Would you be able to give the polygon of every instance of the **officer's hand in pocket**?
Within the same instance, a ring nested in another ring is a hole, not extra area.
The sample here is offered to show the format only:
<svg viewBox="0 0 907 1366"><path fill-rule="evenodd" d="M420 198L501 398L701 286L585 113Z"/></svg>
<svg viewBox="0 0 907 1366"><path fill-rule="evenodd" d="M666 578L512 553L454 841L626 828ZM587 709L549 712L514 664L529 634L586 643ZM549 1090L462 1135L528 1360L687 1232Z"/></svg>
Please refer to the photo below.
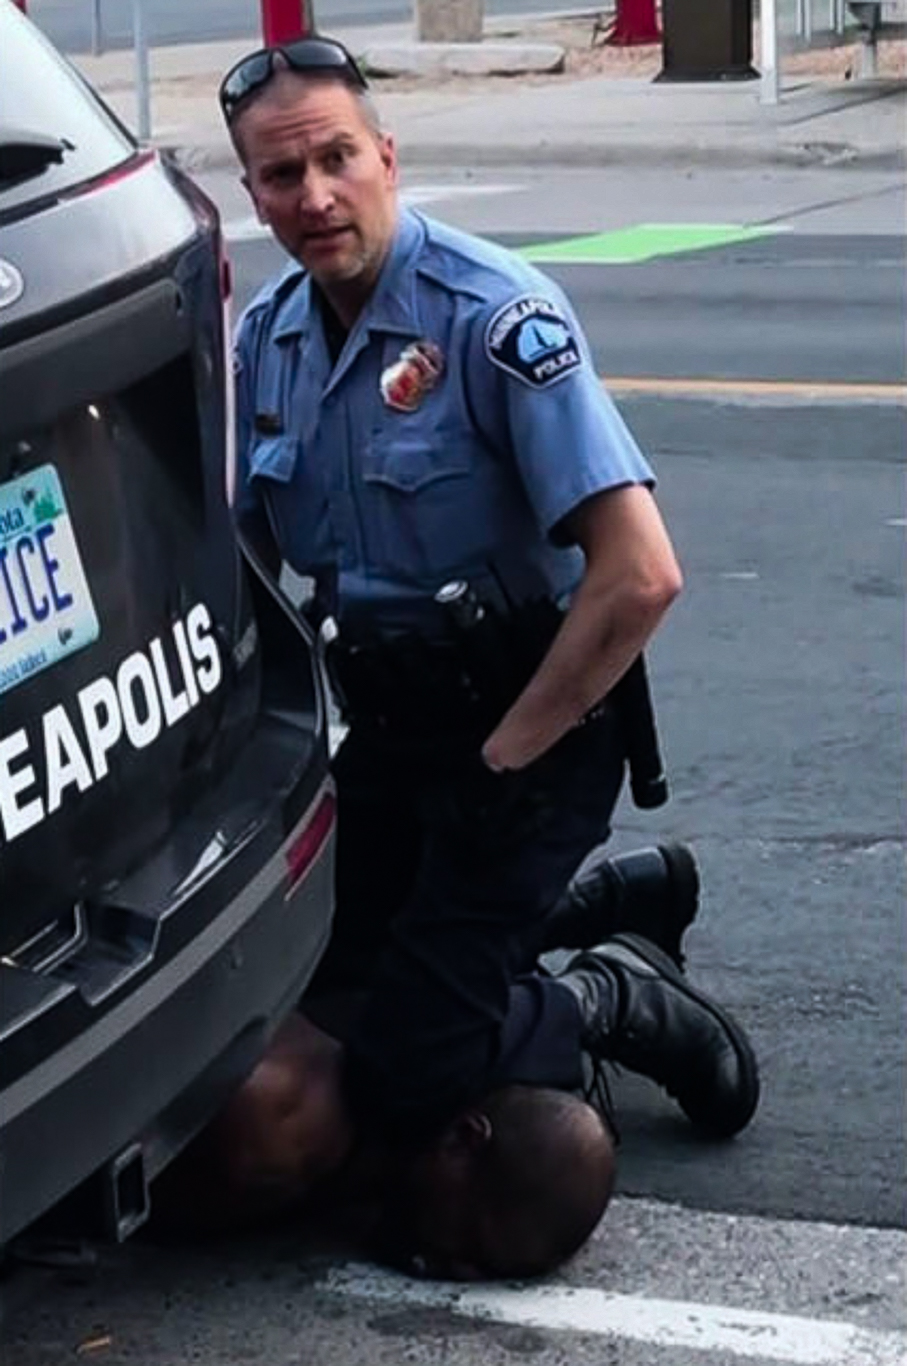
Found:
<svg viewBox="0 0 907 1366"><path fill-rule="evenodd" d="M484 845L522 839L535 830L544 819L548 803L543 767L534 763L521 770L494 771L485 763L480 750L472 754L452 783L448 808L453 829L473 841Z"/></svg>

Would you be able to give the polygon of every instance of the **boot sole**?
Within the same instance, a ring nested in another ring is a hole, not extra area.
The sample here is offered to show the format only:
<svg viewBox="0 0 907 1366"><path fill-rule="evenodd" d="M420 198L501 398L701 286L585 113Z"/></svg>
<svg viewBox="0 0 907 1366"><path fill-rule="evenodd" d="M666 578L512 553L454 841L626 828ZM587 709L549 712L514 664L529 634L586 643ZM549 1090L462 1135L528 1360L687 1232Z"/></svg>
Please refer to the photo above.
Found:
<svg viewBox="0 0 907 1366"><path fill-rule="evenodd" d="M673 895L673 905L679 912L671 925L671 942L660 945L679 969L683 969L685 961L682 945L683 936L696 917L699 909L700 877L695 859L688 847L677 842L656 846L667 868Z"/></svg>
<svg viewBox="0 0 907 1366"><path fill-rule="evenodd" d="M745 1033L730 1014L694 988L669 954L650 941L631 933L621 933L612 937L610 942L623 944L652 967L673 986L716 1019L729 1036L736 1054L741 1073L741 1092L747 1096L746 1104L725 1124L708 1123L689 1115L691 1122L700 1130L716 1137L729 1138L742 1130L751 1120L759 1103L760 1085L758 1064L752 1047Z"/></svg>

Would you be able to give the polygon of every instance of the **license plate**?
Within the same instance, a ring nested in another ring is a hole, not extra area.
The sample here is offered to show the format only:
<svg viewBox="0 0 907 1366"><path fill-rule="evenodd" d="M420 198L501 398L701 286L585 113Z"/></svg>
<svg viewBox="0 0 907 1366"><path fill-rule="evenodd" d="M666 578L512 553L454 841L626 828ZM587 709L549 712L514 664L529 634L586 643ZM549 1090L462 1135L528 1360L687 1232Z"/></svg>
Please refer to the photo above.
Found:
<svg viewBox="0 0 907 1366"><path fill-rule="evenodd" d="M49 464L0 486L0 694L95 641L100 631L57 470Z"/></svg>

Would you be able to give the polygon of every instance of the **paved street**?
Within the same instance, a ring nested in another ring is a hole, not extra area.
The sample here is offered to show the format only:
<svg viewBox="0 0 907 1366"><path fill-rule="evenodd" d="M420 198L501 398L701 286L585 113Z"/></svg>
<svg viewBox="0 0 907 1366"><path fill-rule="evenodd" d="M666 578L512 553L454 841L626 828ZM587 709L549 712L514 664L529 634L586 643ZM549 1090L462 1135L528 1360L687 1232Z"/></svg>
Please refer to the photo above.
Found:
<svg viewBox="0 0 907 1366"><path fill-rule="evenodd" d="M884 173L739 173L533 172L518 168L462 178L424 171L406 181L412 202L513 245L544 244L651 223L771 224L772 235L629 265L552 265L585 319L598 363L660 474L660 497L686 568L686 591L651 655L674 799L662 813L619 809L615 845L621 849L667 836L693 840L704 870L704 907L690 941L691 971L749 1025L763 1064L765 1098L754 1125L733 1145L703 1145L655 1088L620 1077L616 1087L623 1136L619 1196L584 1255L550 1284L483 1296L379 1277L289 1233L212 1249L161 1250L139 1243L103 1255L101 1272L53 1279L40 1311L10 1330L10 1360L21 1366L56 1366L76 1353L109 1366L201 1366L439 1362L471 1366L532 1354L541 1366L585 1362L624 1366L763 1366L903 1366L907 1349L904 1318L903 853L903 482L904 276L901 184ZM233 178L218 172L205 181L225 213L240 305L278 262L274 247L257 233Z"/></svg>

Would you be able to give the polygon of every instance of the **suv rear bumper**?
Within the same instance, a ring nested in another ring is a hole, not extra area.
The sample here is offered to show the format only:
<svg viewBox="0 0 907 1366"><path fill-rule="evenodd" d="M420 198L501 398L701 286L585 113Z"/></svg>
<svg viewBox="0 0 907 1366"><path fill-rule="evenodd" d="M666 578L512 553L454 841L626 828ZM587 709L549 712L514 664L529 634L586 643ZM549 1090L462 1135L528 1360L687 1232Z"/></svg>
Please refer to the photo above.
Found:
<svg viewBox="0 0 907 1366"><path fill-rule="evenodd" d="M273 842L284 812L280 807L241 852L248 857L260 846L271 850L257 872L199 932L106 1012L0 1091L0 1246L9 1240L76 1187L97 1175L102 1190L104 1171L125 1153L138 1160L144 1179L151 1180L207 1120L259 1056L271 1030L301 995L329 935L333 901L333 788L328 778L287 835ZM0 1019L7 1037L39 1022L35 1011L3 1020L5 993L0 992ZM312 857L303 878L292 874L291 853L307 837ZM123 1236L131 1230L116 1217L107 1231ZM201 888L198 895L211 896L216 876Z"/></svg>

